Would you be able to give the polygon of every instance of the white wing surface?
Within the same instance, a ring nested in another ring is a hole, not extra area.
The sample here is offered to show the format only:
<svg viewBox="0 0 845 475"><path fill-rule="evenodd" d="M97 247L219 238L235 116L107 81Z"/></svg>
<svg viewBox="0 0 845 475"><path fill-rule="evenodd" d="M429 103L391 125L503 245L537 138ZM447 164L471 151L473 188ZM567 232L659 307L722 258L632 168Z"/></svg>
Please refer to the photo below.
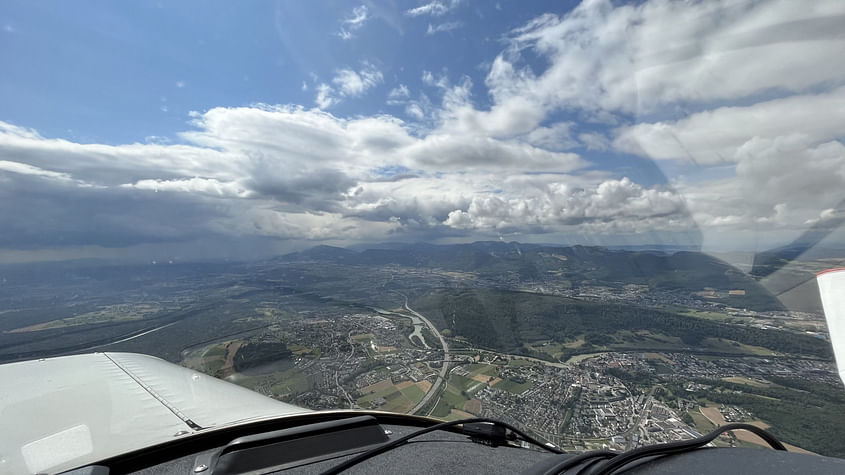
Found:
<svg viewBox="0 0 845 475"><path fill-rule="evenodd" d="M251 419L284 416L309 410L280 402L235 385L147 355L124 353L95 353L91 354L52 358L0 365L0 473L33 473L61 471L185 436L198 431Z"/></svg>
<svg viewBox="0 0 845 475"><path fill-rule="evenodd" d="M837 367L841 378L845 383L845 269L832 269L818 274L817 280L828 329L835 356Z"/></svg>

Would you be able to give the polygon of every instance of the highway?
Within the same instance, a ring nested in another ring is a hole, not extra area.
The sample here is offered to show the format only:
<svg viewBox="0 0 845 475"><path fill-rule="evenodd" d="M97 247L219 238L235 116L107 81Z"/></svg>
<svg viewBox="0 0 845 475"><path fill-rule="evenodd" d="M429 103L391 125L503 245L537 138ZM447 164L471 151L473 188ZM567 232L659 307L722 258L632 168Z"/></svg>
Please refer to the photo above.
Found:
<svg viewBox="0 0 845 475"><path fill-rule="evenodd" d="M440 386L445 383L449 368L449 348L445 339L430 321L422 315L409 307L407 295L405 297L405 302L404 306L406 310L423 321L428 326L431 331L439 340L443 350L443 361L441 369L435 381L423 398L408 414L415 414L423 408L435 395L439 394Z"/></svg>

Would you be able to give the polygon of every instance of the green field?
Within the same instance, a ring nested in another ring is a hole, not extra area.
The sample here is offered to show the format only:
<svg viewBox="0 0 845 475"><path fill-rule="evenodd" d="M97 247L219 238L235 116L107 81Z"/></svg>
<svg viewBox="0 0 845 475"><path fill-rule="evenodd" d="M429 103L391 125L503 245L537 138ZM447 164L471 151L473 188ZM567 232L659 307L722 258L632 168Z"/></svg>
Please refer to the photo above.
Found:
<svg viewBox="0 0 845 475"><path fill-rule="evenodd" d="M504 380L495 385L494 388L510 392L516 394L520 394L529 389L533 386L532 381L527 381L524 383L519 383L515 381L508 379L504 379Z"/></svg>
<svg viewBox="0 0 845 475"><path fill-rule="evenodd" d="M708 350L724 352L752 354L759 356L771 356L776 354L773 351L759 346L754 346L741 343L730 340L719 338L707 338L702 343L702 348Z"/></svg>
<svg viewBox="0 0 845 475"><path fill-rule="evenodd" d="M417 386L410 386L399 391L394 384L382 390L367 394L357 399L357 404L363 408L367 408L404 413L409 410L424 397L424 392ZM372 403L378 398L383 398L386 402L382 405L378 407Z"/></svg>
<svg viewBox="0 0 845 475"><path fill-rule="evenodd" d="M678 314L696 318L701 318L711 320L720 321L724 322L738 318L725 313L715 312L701 311L690 309L684 309L680 311L679 310Z"/></svg>
<svg viewBox="0 0 845 475"><path fill-rule="evenodd" d="M486 384L461 375L454 374L449 377L449 383L462 392L466 392L470 396L481 389L486 386Z"/></svg>
<svg viewBox="0 0 845 475"><path fill-rule="evenodd" d="M462 388L453 384L452 380L457 375L452 375L449 382L441 395L439 400L432 414L434 417L445 418L450 415L451 408L462 410L464 404L471 398L465 397L462 393ZM467 378L462 378L466 380Z"/></svg>
<svg viewBox="0 0 845 475"><path fill-rule="evenodd" d="M400 393L394 386L390 386L385 389L367 394L359 398L357 401L358 404L363 407L369 407L370 403L378 398L383 398L387 401L391 395L395 393Z"/></svg>
<svg viewBox="0 0 845 475"><path fill-rule="evenodd" d="M576 364L580 362L594 357L601 356L603 352L597 353L589 353L581 354L573 356L566 361L567 364Z"/></svg>
<svg viewBox="0 0 845 475"><path fill-rule="evenodd" d="M580 347L585 344L585 341L582 336L576 339L576 340L565 343L562 346L566 348L576 348Z"/></svg>
<svg viewBox="0 0 845 475"><path fill-rule="evenodd" d="M694 422L694 426L697 431L701 434L705 434L715 429L715 425L711 422L696 408L688 411Z"/></svg>
<svg viewBox="0 0 845 475"><path fill-rule="evenodd" d="M533 352L544 353L555 359L559 358L563 355L564 349L574 349L580 347L583 343L583 339L579 342L577 341L564 344L556 342L546 342L527 344L526 343L525 348Z"/></svg>
<svg viewBox="0 0 845 475"><path fill-rule="evenodd" d="M451 413L446 416L442 418L447 421L459 420L464 418L460 416L455 414L453 414Z"/></svg>
<svg viewBox="0 0 845 475"><path fill-rule="evenodd" d="M270 390L275 395L281 395L285 394L305 392L309 390L311 386L311 383L306 374L296 368L292 368L278 375L279 382L271 386Z"/></svg>
<svg viewBox="0 0 845 475"><path fill-rule="evenodd" d="M809 381L795 377L790 378L770 376L771 385L754 385L722 380L708 381L715 386L708 390L695 391L688 395L707 402L708 406L721 404L738 406L750 412L754 417L771 425L768 430L780 440L823 455L838 457L845 457L845 451L841 442L845 436L845 421L841 416L845 411L845 395L839 385Z"/></svg>
<svg viewBox="0 0 845 475"><path fill-rule="evenodd" d="M451 413L451 409L463 410L465 403L472 398L479 391L487 386L486 382L478 381L470 377L481 374L491 378L499 377L496 365L480 364L467 365L468 376L452 374L431 415L438 418L453 419L458 417ZM516 394L520 394L533 386L531 382L519 383L510 379L505 378L492 387L496 389L510 392ZM535 363L522 359L513 359L508 363L517 366L533 365Z"/></svg>
<svg viewBox="0 0 845 475"><path fill-rule="evenodd" d="M418 386L414 385L415 386L410 386L400 391L405 398L415 403L421 401L425 394Z"/></svg>
<svg viewBox="0 0 845 475"><path fill-rule="evenodd" d="M295 343L288 343L287 345L292 354L298 356L303 356L307 355L316 358L320 357L321 353L319 348L312 348L308 347Z"/></svg>
<svg viewBox="0 0 845 475"><path fill-rule="evenodd" d="M721 379L725 381L739 384L743 384L755 387L762 388L771 386L772 385L763 382L750 379L745 377L738 376L736 377L726 377Z"/></svg>
<svg viewBox="0 0 845 475"><path fill-rule="evenodd" d="M470 375L474 375L483 374L490 376L495 376L499 373L495 365L483 364L471 364L467 366L467 370L469 371Z"/></svg>
<svg viewBox="0 0 845 475"><path fill-rule="evenodd" d="M451 406L447 403L441 399L437 404L434 409L430 414L431 416L443 419L450 414Z"/></svg>

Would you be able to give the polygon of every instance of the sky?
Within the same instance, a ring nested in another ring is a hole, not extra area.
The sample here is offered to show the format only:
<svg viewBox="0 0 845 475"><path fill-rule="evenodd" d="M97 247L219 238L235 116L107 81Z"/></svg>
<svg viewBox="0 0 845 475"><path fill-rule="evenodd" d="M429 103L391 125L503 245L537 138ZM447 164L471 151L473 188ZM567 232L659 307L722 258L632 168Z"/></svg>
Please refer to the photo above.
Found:
<svg viewBox="0 0 845 475"><path fill-rule="evenodd" d="M151 259L246 258L266 256L322 244L342 245L391 241L444 243L483 240L605 245L683 245L716 250L759 250L788 243L809 229L833 229L824 243L845 248L842 224L845 187L845 1L824 1L572 1L399 0L395 1L123 2L1 2L0 14L0 262L101 257Z"/></svg>

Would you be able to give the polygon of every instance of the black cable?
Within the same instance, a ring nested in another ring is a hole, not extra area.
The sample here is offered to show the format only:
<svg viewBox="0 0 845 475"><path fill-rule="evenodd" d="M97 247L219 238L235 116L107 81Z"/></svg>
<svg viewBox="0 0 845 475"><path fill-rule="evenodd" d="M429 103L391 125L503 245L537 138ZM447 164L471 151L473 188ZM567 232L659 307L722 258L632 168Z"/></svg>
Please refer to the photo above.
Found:
<svg viewBox="0 0 845 475"><path fill-rule="evenodd" d="M619 453L607 450L598 450L594 451L586 452L570 458L568 458L551 467L544 472L544 475L555 475L566 471L580 464L586 460L592 459L601 460L619 455Z"/></svg>
<svg viewBox="0 0 845 475"><path fill-rule="evenodd" d="M608 475L636 460L644 457L675 454L689 451L700 448L716 439L720 435L725 432L735 430L747 430L761 437L775 450L786 451L785 446L770 433L754 425L742 423L732 423L719 427L708 434L698 438L689 440L642 447L619 455L611 459L596 470L590 475Z"/></svg>
<svg viewBox="0 0 845 475"><path fill-rule="evenodd" d="M557 454L562 454L564 452L552 446L544 444L509 424L495 419L483 418L471 418L460 420L450 421L434 425L417 431L364 452L333 467L323 472L322 475L332 475L337 474L352 467L368 459L397 447L416 437L432 432L458 425L474 423L489 423L504 427L514 433L522 439L527 442L544 449Z"/></svg>

